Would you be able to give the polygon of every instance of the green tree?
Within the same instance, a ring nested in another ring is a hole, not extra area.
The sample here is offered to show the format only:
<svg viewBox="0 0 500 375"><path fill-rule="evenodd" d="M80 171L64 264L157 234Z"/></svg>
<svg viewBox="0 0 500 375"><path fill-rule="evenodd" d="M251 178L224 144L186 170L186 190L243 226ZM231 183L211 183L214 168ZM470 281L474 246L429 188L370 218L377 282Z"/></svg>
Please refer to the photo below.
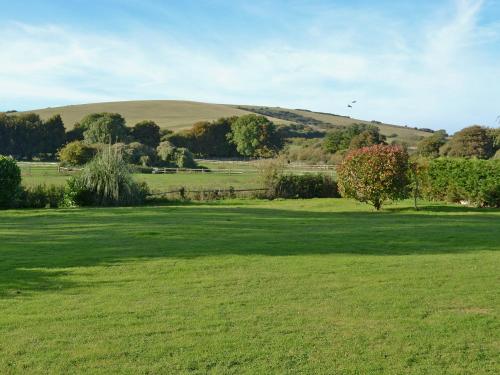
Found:
<svg viewBox="0 0 500 375"><path fill-rule="evenodd" d="M331 153L335 153L354 148L364 147L369 145L383 143L385 140L385 136L381 135L379 131L379 128L373 125L361 123L359 124L354 124L347 127L333 130L326 135L323 145L325 150ZM365 132L368 132L359 137L353 142L354 138L360 135Z"/></svg>
<svg viewBox="0 0 500 375"><path fill-rule="evenodd" d="M85 129L83 133L85 142L92 144L93 143L114 143L126 140L128 133L128 131L125 125L125 121L121 115L110 113L101 113L97 114L92 114L87 116L81 121L80 126Z"/></svg>
<svg viewBox="0 0 500 375"><path fill-rule="evenodd" d="M441 147L446 143L446 133L441 131L437 131L432 135L421 140L417 145L417 152L420 156L427 157L435 158L439 156Z"/></svg>
<svg viewBox="0 0 500 375"><path fill-rule="evenodd" d="M269 157L275 154L282 146L282 141L277 134L275 125L264 116L251 114L242 116L232 123L231 128L231 132L227 138L235 145L238 152L243 156L256 157Z"/></svg>
<svg viewBox="0 0 500 375"><path fill-rule="evenodd" d="M133 142L128 144L122 143L117 143L112 146L122 154L123 158L127 163L131 164L152 165L156 159L155 149L147 145L137 142Z"/></svg>
<svg viewBox="0 0 500 375"><path fill-rule="evenodd" d="M350 151L337 170L337 175L339 190L342 196L353 198L359 201L368 203L373 205L377 211L380 209L384 201L400 199L407 197L408 173L408 153L402 148L397 146L383 145L380 144Z"/></svg>
<svg viewBox="0 0 500 375"><path fill-rule="evenodd" d="M378 128L370 128L353 137L349 144L349 149L356 149L364 147L373 146L371 145L381 144L385 143L386 137L380 134Z"/></svg>
<svg viewBox="0 0 500 375"><path fill-rule="evenodd" d="M463 129L455 134L443 151L446 156L484 159L488 159L494 155L494 142L486 128L476 125L474 125Z"/></svg>
<svg viewBox="0 0 500 375"><path fill-rule="evenodd" d="M88 162L93 158L97 151L96 148L81 141L74 141L69 143L58 152L59 160L64 164L75 166L86 164Z"/></svg>
<svg viewBox="0 0 500 375"><path fill-rule="evenodd" d="M40 149L41 152L49 154L56 154L57 150L65 144L66 134L64 124L60 115L54 115L54 116L45 121L44 122L41 131L41 137L40 141L42 142Z"/></svg>
<svg viewBox="0 0 500 375"><path fill-rule="evenodd" d="M136 141L143 144L154 148L158 146L160 142L161 135L160 134L160 127L153 121L146 120L138 123L132 128L131 133L132 138Z"/></svg>
<svg viewBox="0 0 500 375"><path fill-rule="evenodd" d="M4 156L0 156L0 208L7 208L12 207L15 200L20 189L21 178L21 174L20 169L14 159Z"/></svg>
<svg viewBox="0 0 500 375"><path fill-rule="evenodd" d="M195 168L197 165L194 159L193 155L188 149L181 147L177 147L167 141L163 141L165 142L161 142L157 148L157 156L160 161L165 165L182 168Z"/></svg>

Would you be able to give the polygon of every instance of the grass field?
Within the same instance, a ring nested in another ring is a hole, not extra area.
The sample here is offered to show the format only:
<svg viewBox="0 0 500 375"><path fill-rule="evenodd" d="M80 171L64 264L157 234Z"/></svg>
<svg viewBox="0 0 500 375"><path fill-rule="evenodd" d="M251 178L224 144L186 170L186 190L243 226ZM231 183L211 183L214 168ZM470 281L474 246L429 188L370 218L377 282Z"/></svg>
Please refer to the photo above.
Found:
<svg viewBox="0 0 500 375"><path fill-rule="evenodd" d="M153 192L168 191L182 187L189 189L226 189L232 186L234 189L253 189L260 188L261 184L256 163L225 163L203 162L201 164L213 170L222 169L231 169L244 172L245 173L233 172L231 174L225 173L191 173L187 172L170 174L134 174L134 178L139 181L145 181ZM33 163L19 163L22 174L22 183L26 186L33 186L43 184L48 185L52 184L57 185L61 185L65 184L67 179L75 172L67 173L59 173L57 165L53 164ZM334 171L327 171L326 173L333 175ZM293 172L302 172L299 168Z"/></svg>
<svg viewBox="0 0 500 375"><path fill-rule="evenodd" d="M500 210L481 210L430 204L418 213L408 208L410 203L389 206L384 212L375 213L366 206L340 199L301 201L225 201L217 203L135 208L3 211L0 216L0 374L73 373L308 374L499 374L500 242Z"/></svg>
<svg viewBox="0 0 500 375"><path fill-rule="evenodd" d="M145 181L153 192L164 191L168 191L182 187L190 189L196 189L200 188L207 189L228 188L231 186L237 189L252 189L260 187L260 182L256 173L227 174L213 173L178 173L174 174L134 174L134 178L139 181ZM22 175L22 181L25 186L31 186L45 184L64 185L71 174L67 173L59 173L56 165L24 164L20 164Z"/></svg>

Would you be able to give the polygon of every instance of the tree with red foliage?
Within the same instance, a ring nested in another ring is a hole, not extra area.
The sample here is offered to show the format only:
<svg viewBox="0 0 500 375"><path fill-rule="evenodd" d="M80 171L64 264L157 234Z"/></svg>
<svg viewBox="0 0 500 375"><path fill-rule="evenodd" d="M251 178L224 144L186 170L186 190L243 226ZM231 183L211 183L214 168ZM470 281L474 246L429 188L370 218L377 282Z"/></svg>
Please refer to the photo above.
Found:
<svg viewBox="0 0 500 375"><path fill-rule="evenodd" d="M380 144L351 151L342 162L337 171L339 190L342 196L353 198L359 201L368 203L374 206L376 210L380 209L384 201L401 199L405 198L407 194L408 178L408 169L409 165L407 152L401 146L385 145Z"/></svg>

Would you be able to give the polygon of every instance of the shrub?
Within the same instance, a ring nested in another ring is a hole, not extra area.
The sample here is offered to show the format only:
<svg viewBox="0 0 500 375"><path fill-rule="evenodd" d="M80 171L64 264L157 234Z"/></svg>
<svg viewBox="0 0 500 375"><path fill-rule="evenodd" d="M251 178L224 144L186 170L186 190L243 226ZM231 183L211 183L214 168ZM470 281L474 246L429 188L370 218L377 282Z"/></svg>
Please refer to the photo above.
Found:
<svg viewBox="0 0 500 375"><path fill-rule="evenodd" d="M97 151L96 147L91 145L86 144L80 141L76 141L69 143L63 148L58 152L59 160L64 164L73 166L82 165L88 162L93 158Z"/></svg>
<svg viewBox="0 0 500 375"><path fill-rule="evenodd" d="M66 193L67 198L72 204L80 206L109 206L132 205L143 203L148 193L148 189L145 183L138 183L133 180L127 165L122 156L117 150L110 147L106 147L100 153L85 166L80 175L72 177L68 182Z"/></svg>
<svg viewBox="0 0 500 375"><path fill-rule="evenodd" d="M20 169L14 159L0 155L0 208L7 208L12 207L16 198L17 193L19 192L21 180L21 174Z"/></svg>
<svg viewBox="0 0 500 375"><path fill-rule="evenodd" d="M405 198L407 194L408 174L408 154L404 149L398 146L380 145L373 146L351 151L342 162L338 169L338 176L339 190L342 196L354 198L359 201L369 203L379 210L384 201L389 199L393 200Z"/></svg>
<svg viewBox="0 0 500 375"><path fill-rule="evenodd" d="M282 174L276 181L272 194L272 198L301 198L305 199L314 198L336 198L340 197L338 192L337 183L329 176L322 174L306 174L302 175L292 174Z"/></svg>
<svg viewBox="0 0 500 375"><path fill-rule="evenodd" d="M121 143L117 143L113 145L122 155L126 162L132 164L146 166L153 163L156 159L155 150L151 147L147 145L137 142L133 142L128 144Z"/></svg>
<svg viewBox="0 0 500 375"><path fill-rule="evenodd" d="M160 161L162 161L164 165L182 168L196 168L197 165L195 161L192 153L187 149L182 147L180 148L176 147L171 143L167 141L163 141L157 148L157 156Z"/></svg>
<svg viewBox="0 0 500 375"><path fill-rule="evenodd" d="M38 185L31 187L21 189L17 203L17 206L23 208L44 208L48 207L52 208L56 208L64 206L65 198L65 186L48 185L50 186L42 185Z"/></svg>
<svg viewBox="0 0 500 375"><path fill-rule="evenodd" d="M373 125L361 123L362 124L354 124L347 127L333 130L326 135L323 146L327 152L334 153L349 149L355 149L375 144L384 143L386 137L380 134L379 128Z"/></svg>
<svg viewBox="0 0 500 375"><path fill-rule="evenodd" d="M496 207L500 207L500 160L485 160L453 158L440 158L431 161L428 166L425 172L425 177L424 196L429 199L438 200L445 200L453 202L465 201L480 207L485 206Z"/></svg>

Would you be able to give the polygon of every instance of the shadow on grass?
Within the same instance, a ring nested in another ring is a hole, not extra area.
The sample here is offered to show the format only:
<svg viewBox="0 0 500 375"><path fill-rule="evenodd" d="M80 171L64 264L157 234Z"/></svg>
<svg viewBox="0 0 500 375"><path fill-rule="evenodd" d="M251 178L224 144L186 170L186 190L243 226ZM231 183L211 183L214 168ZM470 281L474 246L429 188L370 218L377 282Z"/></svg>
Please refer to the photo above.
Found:
<svg viewBox="0 0 500 375"><path fill-rule="evenodd" d="M412 212L408 209L390 208L381 213L360 211L337 212L322 212L269 208L255 206L199 205L188 204L177 206L128 208L61 210L12 211L0 216L0 297L7 297L30 291L62 289L74 286L62 277L68 268L108 265L135 259L178 258L192 258L229 255L296 256L322 254L341 254L383 256L459 253L487 250L499 250L500 215L498 210L481 210L464 207L440 206L421 207L424 214Z"/></svg>

